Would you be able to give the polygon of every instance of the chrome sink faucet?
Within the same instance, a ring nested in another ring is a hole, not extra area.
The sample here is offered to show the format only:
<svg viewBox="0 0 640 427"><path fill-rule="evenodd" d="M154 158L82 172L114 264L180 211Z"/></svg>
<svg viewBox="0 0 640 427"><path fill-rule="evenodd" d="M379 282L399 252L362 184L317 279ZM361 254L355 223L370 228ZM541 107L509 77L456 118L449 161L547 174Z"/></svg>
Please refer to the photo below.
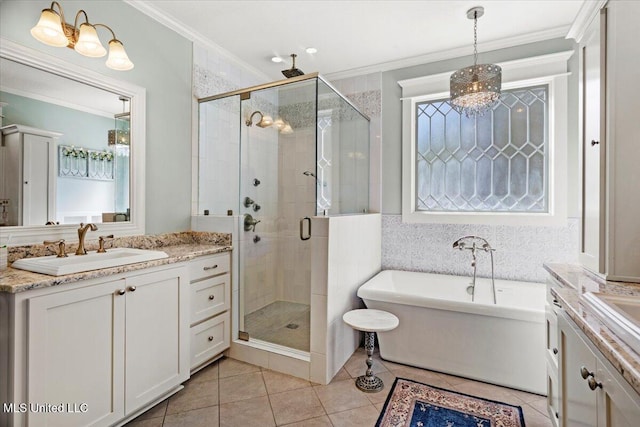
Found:
<svg viewBox="0 0 640 427"><path fill-rule="evenodd" d="M477 258L476 253L479 251L489 252L491 256L491 279L493 294L493 301L496 305L496 297L494 271L494 262L493 253L495 250L490 245L487 240L481 237L471 235L460 238L453 243L453 248L460 250L470 250L472 255L472 260L471 265L473 268L473 276L471 285L467 288L467 292L472 295L472 301L474 301L475 295L476 276L477 270Z"/></svg>
<svg viewBox="0 0 640 427"><path fill-rule="evenodd" d="M91 223L86 224L80 223L80 227L78 229L78 234L79 240L78 247L75 253L77 255L86 255L87 252L84 246L84 242L87 231L90 229L95 232L99 228L95 224Z"/></svg>

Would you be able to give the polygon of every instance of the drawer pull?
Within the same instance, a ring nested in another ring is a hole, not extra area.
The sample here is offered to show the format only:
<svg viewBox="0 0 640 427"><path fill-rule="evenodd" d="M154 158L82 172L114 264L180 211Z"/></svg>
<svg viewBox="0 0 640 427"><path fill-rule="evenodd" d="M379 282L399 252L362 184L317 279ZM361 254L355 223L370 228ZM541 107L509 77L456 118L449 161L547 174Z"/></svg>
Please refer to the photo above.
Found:
<svg viewBox="0 0 640 427"><path fill-rule="evenodd" d="M594 373L589 371L585 366L582 366L580 369L581 378L586 379L594 376Z"/></svg>
<svg viewBox="0 0 640 427"><path fill-rule="evenodd" d="M134 292L136 291L136 287L134 286L130 286L129 289L130 292Z"/></svg>
<svg viewBox="0 0 640 427"><path fill-rule="evenodd" d="M558 350L557 348L553 348L552 351L554 355L557 355L559 351Z"/></svg>
<svg viewBox="0 0 640 427"><path fill-rule="evenodd" d="M209 336L208 339L208 341L213 341L214 339L214 337L213 336Z"/></svg>
<svg viewBox="0 0 640 427"><path fill-rule="evenodd" d="M218 265L216 264L212 266L207 266L202 269L205 271L212 270L218 268Z"/></svg>
<svg viewBox="0 0 640 427"><path fill-rule="evenodd" d="M210 300L214 300L215 298L215 296L213 295L209 295L208 299Z"/></svg>
<svg viewBox="0 0 640 427"><path fill-rule="evenodd" d="M123 295L127 292L123 289L119 289L117 292L118 295Z"/></svg>
<svg viewBox="0 0 640 427"><path fill-rule="evenodd" d="M589 388L593 391L594 391L598 388L602 388L603 387L601 382L597 382L594 377L589 377L587 381Z"/></svg>

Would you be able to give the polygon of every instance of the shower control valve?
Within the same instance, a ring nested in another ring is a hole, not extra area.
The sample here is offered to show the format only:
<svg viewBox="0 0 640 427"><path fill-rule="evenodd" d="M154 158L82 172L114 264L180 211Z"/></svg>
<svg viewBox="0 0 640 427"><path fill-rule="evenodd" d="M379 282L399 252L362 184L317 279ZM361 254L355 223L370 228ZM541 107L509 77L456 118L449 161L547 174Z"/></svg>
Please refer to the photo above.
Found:
<svg viewBox="0 0 640 427"><path fill-rule="evenodd" d="M244 218L244 231L254 231L255 233L255 225L262 221L254 219L251 214L246 214Z"/></svg>
<svg viewBox="0 0 640 427"><path fill-rule="evenodd" d="M254 212L260 211L261 207L259 204L255 203L254 203L253 208Z"/></svg>
<svg viewBox="0 0 640 427"><path fill-rule="evenodd" d="M243 203L246 208L247 206L247 208L255 203L250 197L245 197L244 201Z"/></svg>

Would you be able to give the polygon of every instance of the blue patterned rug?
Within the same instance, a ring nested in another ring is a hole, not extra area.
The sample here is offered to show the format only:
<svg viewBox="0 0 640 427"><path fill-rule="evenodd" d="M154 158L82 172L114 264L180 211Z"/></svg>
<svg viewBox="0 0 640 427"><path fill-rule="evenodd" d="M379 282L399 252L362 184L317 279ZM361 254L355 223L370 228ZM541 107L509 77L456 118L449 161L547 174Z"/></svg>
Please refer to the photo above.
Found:
<svg viewBox="0 0 640 427"><path fill-rule="evenodd" d="M487 427L495 426L516 427L525 427L524 419L521 407L463 394L401 378L396 378L391 390L376 424L376 427Z"/></svg>

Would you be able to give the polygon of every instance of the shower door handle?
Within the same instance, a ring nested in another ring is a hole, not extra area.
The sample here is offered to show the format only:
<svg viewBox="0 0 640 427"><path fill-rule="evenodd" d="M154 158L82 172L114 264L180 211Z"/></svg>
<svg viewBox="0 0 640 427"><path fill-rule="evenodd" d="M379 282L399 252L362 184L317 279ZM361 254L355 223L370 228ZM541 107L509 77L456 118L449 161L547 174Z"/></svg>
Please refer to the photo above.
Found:
<svg viewBox="0 0 640 427"><path fill-rule="evenodd" d="M311 218L307 217L305 217L300 220L300 239L303 240L309 240L311 237ZM308 233L305 237L304 232L304 224L306 220L308 223Z"/></svg>

